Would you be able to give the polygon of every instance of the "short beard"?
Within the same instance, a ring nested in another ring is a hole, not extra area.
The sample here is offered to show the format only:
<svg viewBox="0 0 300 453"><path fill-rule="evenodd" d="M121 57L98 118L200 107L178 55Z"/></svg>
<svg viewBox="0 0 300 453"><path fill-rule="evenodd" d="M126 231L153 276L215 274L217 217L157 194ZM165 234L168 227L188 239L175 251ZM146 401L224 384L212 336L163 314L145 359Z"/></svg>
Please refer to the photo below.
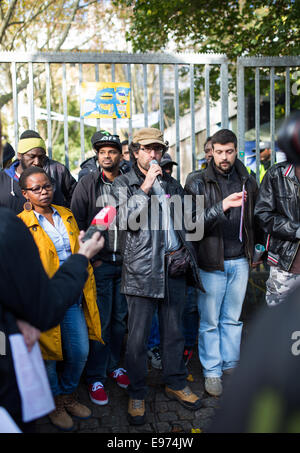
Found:
<svg viewBox="0 0 300 453"><path fill-rule="evenodd" d="M24 157L22 156L21 155L20 164L23 171L27 169L27 168L24 162Z"/></svg>
<svg viewBox="0 0 300 453"><path fill-rule="evenodd" d="M233 167L233 163L232 165L231 163L227 169L223 169L220 165L216 166L219 171L224 174L229 174L231 171Z"/></svg>
<svg viewBox="0 0 300 453"><path fill-rule="evenodd" d="M118 164L112 164L111 166L107 167L102 167L103 170L109 172L107 173L111 173L120 165Z"/></svg>

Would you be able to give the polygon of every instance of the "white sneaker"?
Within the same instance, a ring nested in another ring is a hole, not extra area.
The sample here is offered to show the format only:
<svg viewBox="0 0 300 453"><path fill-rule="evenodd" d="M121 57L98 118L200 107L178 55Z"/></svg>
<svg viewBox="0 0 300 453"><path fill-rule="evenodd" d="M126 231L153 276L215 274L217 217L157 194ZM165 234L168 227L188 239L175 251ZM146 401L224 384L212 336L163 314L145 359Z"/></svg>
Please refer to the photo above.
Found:
<svg viewBox="0 0 300 453"><path fill-rule="evenodd" d="M151 362L151 366L156 369L162 369L162 364L161 359L160 352L158 347L153 347L152 349L148 350L147 355Z"/></svg>
<svg viewBox="0 0 300 453"><path fill-rule="evenodd" d="M205 388L206 392L213 396L219 396L221 395L223 390L222 385L221 378L219 377L208 377L206 378L205 379Z"/></svg>

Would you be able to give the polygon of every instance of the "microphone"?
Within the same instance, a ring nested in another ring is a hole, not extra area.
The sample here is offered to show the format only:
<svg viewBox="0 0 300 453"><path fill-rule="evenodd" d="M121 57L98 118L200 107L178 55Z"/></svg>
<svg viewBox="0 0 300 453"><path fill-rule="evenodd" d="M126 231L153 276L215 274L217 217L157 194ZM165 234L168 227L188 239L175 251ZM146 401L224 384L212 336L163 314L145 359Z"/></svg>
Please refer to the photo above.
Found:
<svg viewBox="0 0 300 453"><path fill-rule="evenodd" d="M112 206L107 206L100 210L100 212L95 216L85 234L82 240L82 242L84 242L92 237L95 232L100 232L100 233L107 230L113 222L116 216L116 208Z"/></svg>
<svg viewBox="0 0 300 453"><path fill-rule="evenodd" d="M164 189L163 181L162 180L161 175L158 175L156 178L161 187ZM152 159L154 160L151 160L150 165L151 167L151 165L155 164L159 165L157 160L156 159Z"/></svg>

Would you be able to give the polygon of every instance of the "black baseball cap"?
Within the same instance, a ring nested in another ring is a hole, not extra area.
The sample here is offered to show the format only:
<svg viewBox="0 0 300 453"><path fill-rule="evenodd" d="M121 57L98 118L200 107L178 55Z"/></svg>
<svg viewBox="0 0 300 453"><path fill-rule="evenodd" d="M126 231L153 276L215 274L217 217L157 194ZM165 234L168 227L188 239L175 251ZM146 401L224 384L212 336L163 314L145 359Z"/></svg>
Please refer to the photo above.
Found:
<svg viewBox="0 0 300 453"><path fill-rule="evenodd" d="M118 135L113 135L109 133L110 132L104 130L100 130L100 131L95 132L91 138L91 141L93 148L98 150L100 146L101 147L106 145L110 145L116 147L122 154L122 147L120 139ZM97 144L97 147L95 147L95 144Z"/></svg>
<svg viewBox="0 0 300 453"><path fill-rule="evenodd" d="M162 158L160 162L160 166L163 167L166 165L170 164L178 166L178 165L174 160L173 162L171 156L167 153L165 153Z"/></svg>

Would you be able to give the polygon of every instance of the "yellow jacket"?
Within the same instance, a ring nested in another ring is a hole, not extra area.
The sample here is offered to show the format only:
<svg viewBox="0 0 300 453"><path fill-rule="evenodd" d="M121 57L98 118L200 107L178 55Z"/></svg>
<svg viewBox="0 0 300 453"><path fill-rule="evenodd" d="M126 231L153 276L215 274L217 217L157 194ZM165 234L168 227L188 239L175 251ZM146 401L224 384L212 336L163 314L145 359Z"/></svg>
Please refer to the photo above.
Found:
<svg viewBox="0 0 300 453"><path fill-rule="evenodd" d="M34 239L39 250L41 260L47 274L51 279L59 267L59 259L54 245L50 238L40 225L33 211L24 211L18 215L29 229ZM96 286L92 267L89 262L88 271L89 275L83 290L83 307L89 335L90 339L103 342L101 336L101 328L99 312L96 301ZM59 325L41 334L40 343L42 353L44 360L63 360L60 325ZM70 245L72 254L76 253L79 248L79 244L78 240L79 230L75 219L71 211L67 208L61 206L53 205L60 215L69 235Z"/></svg>

